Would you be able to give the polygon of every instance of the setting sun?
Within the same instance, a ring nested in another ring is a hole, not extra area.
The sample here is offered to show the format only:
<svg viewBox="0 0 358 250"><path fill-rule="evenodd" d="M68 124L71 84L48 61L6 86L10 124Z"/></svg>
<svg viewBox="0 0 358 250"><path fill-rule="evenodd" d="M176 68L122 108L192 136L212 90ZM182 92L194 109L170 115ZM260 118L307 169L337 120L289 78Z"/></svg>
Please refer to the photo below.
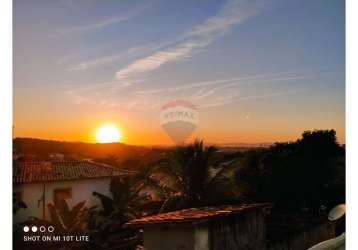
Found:
<svg viewBox="0 0 358 250"><path fill-rule="evenodd" d="M104 126L99 127L96 133L96 140L100 143L107 143L118 142L121 140L122 136L122 135L119 129L116 127L112 125L102 125Z"/></svg>

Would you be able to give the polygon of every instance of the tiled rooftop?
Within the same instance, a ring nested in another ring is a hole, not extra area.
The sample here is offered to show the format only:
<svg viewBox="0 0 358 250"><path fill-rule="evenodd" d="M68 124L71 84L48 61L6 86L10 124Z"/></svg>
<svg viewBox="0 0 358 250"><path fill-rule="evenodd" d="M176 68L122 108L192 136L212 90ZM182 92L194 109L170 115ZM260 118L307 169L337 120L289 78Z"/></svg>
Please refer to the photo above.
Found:
<svg viewBox="0 0 358 250"><path fill-rule="evenodd" d="M105 164L97 163L90 161L76 161L35 161L15 162L13 166L13 175L14 183L21 183L44 182L61 181L81 179L91 178L110 177L125 175L130 173L123 171L119 171L114 168L110 166Z"/></svg>
<svg viewBox="0 0 358 250"><path fill-rule="evenodd" d="M235 214L240 214L257 209L263 208L267 208L271 207L271 203L258 203L256 204L245 204L234 206L227 206L206 207L192 208L175 211L166 213L162 213L155 215L132 220L128 225L133 226L145 226L158 224L171 223L176 223L197 222L204 221L213 218Z"/></svg>

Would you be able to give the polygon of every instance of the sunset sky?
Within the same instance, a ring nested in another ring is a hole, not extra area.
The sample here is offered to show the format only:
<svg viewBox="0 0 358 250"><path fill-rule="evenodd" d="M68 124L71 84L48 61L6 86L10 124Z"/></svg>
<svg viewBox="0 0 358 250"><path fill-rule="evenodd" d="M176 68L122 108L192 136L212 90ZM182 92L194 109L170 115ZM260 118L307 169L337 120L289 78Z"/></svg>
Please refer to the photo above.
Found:
<svg viewBox="0 0 358 250"><path fill-rule="evenodd" d="M197 107L199 115L199 123L191 138L200 137L211 143L256 143L281 141L297 139L304 130L315 129L335 129L340 142L345 143L344 125L345 65L344 0L230 0L226 1L210 0L149 0L143 1L123 0L119 1L43 0L14 0L14 136L74 141L96 142L95 130L103 124L114 124L121 130L122 142L130 144L168 144L172 143L161 127L159 121L161 107L168 102L180 99L189 101Z"/></svg>

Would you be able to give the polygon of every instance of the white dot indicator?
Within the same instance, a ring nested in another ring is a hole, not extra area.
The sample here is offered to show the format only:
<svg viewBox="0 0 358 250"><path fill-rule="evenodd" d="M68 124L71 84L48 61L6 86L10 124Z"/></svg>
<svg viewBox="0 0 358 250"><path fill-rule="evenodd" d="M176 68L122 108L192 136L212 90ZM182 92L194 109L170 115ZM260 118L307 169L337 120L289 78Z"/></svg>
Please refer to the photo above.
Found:
<svg viewBox="0 0 358 250"><path fill-rule="evenodd" d="M32 232L37 232L38 228L36 226L32 226Z"/></svg>
<svg viewBox="0 0 358 250"><path fill-rule="evenodd" d="M47 227L48 232L54 232L54 227L52 226L48 226L48 229Z"/></svg>
<svg viewBox="0 0 358 250"><path fill-rule="evenodd" d="M29 227L28 226L24 226L23 231L25 232L29 232Z"/></svg>

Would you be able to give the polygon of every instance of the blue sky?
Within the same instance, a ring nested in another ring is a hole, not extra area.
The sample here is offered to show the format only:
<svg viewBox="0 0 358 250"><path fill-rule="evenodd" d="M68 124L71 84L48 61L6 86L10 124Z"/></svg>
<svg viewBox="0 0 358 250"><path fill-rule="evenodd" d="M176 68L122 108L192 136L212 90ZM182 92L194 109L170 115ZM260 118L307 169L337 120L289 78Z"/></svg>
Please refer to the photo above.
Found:
<svg viewBox="0 0 358 250"><path fill-rule="evenodd" d="M117 122L126 131L128 143L140 143L143 137L143 143L150 144L150 134L157 135L159 143L169 143L168 138L160 136L158 118L161 106L172 99L187 99L199 108L200 124L194 135L215 142L260 142L295 139L303 130L332 128L337 130L340 141L344 141L345 44L344 15L344 0L239 0L217 1L211 0L185 1L81 1L61 0L57 1L15 0L14 5L14 113L15 135L58 139L91 141L88 135L95 125L105 121Z"/></svg>

